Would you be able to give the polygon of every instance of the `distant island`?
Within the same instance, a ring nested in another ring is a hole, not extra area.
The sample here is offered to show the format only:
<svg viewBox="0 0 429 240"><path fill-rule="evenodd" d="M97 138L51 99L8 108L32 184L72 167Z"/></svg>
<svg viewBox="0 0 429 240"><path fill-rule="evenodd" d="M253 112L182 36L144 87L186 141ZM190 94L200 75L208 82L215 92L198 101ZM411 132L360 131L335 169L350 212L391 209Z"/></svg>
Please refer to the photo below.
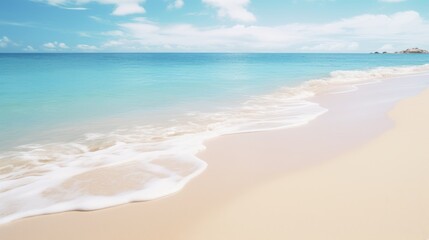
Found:
<svg viewBox="0 0 429 240"><path fill-rule="evenodd" d="M429 54L429 51L423 49L417 48L410 48L402 51L396 52L393 53L396 54ZM387 52L379 52L375 51L377 52L373 52L370 54L390 54Z"/></svg>

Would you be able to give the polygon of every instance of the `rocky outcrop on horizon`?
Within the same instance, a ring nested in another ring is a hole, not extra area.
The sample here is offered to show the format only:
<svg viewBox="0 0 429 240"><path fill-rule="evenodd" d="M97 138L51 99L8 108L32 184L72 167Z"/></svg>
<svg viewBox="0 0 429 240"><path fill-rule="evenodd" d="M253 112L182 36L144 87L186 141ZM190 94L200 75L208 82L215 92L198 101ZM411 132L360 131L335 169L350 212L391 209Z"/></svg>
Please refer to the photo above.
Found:
<svg viewBox="0 0 429 240"><path fill-rule="evenodd" d="M410 48L402 51L396 52L393 53L396 54L429 54L429 51L423 49L417 48ZM377 52L371 52L371 54L391 54L388 52L379 52L375 51Z"/></svg>
<svg viewBox="0 0 429 240"><path fill-rule="evenodd" d="M418 48L411 48L407 49L396 53L405 54L429 54L429 51Z"/></svg>

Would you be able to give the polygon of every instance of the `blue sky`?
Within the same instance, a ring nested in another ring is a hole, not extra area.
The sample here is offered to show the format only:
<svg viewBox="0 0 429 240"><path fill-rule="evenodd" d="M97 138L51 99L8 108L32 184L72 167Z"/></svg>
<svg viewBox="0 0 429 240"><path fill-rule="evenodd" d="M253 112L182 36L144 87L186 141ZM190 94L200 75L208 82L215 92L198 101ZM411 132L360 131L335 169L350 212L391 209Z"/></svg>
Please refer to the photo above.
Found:
<svg viewBox="0 0 429 240"><path fill-rule="evenodd" d="M351 52L394 51L412 47L429 48L429 5L427 0L0 0L0 52Z"/></svg>

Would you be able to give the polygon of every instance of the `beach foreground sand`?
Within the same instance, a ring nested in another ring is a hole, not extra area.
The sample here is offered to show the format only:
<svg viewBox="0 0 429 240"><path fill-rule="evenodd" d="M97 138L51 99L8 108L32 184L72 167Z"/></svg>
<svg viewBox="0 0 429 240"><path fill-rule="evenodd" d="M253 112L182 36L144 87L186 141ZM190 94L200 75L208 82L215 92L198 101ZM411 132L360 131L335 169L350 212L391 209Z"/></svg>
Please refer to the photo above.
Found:
<svg viewBox="0 0 429 240"><path fill-rule="evenodd" d="M0 239L10 240L25 239L47 240L54 239L148 239L189 240L232 239L294 239L361 240L382 239L397 240L410 239L429 240L429 126L429 91L404 100L395 105L397 98L389 98L399 88L392 88L389 93L389 86L373 85L365 90L339 96L328 96L321 100L321 105L327 105L330 112L303 127L276 131L224 136L207 143L207 150L199 155L210 164L208 169L177 194L159 200L141 203L130 204L94 212L72 212L29 218L0 226ZM382 88L384 97L377 102L370 96L378 96ZM371 99L371 104L355 99ZM337 104L341 102L354 103L352 108L350 104ZM387 117L386 112L393 107Z"/></svg>
<svg viewBox="0 0 429 240"><path fill-rule="evenodd" d="M357 149L316 167L282 177L254 188L234 199L214 213L199 222L194 228L196 230L186 239L349 239L375 239L419 239L424 240L429 239L429 128L429 90L417 97L403 101L389 114L396 123L395 128Z"/></svg>

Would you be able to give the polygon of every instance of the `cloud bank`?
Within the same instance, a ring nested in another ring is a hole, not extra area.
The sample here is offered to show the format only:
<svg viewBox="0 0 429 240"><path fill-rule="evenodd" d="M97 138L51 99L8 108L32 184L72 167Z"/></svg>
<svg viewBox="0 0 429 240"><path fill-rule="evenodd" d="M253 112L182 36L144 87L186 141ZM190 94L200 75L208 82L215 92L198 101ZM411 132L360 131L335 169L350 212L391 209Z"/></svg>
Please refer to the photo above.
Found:
<svg viewBox="0 0 429 240"><path fill-rule="evenodd" d="M109 34L112 38L101 45L99 49L105 49L121 51L256 51L287 51L350 52L363 51L360 49L377 49L381 46L388 43L399 47L412 45L427 44L425 39L429 39L429 23L421 17L419 13L414 11L405 11L389 15L379 14L366 14L327 23L313 24L301 24L297 23L275 26L241 25L212 27L208 28L199 27L189 24L182 24L164 25L146 21L134 21L117 24L118 29Z"/></svg>
<svg viewBox="0 0 429 240"><path fill-rule="evenodd" d="M115 5L116 7L112 13L114 15L121 16L135 14L141 14L146 12L144 7L142 5L146 0L33 0L36 1L45 3L65 9L74 10L87 10L83 7L77 7L91 2L95 2L101 4L106 4ZM216 9L219 17L225 17L242 22L252 22L256 21L256 17L246 8L250 4L250 0L200 0L205 4ZM169 9L178 9L183 7L185 3L184 0L172 0L167 7Z"/></svg>

